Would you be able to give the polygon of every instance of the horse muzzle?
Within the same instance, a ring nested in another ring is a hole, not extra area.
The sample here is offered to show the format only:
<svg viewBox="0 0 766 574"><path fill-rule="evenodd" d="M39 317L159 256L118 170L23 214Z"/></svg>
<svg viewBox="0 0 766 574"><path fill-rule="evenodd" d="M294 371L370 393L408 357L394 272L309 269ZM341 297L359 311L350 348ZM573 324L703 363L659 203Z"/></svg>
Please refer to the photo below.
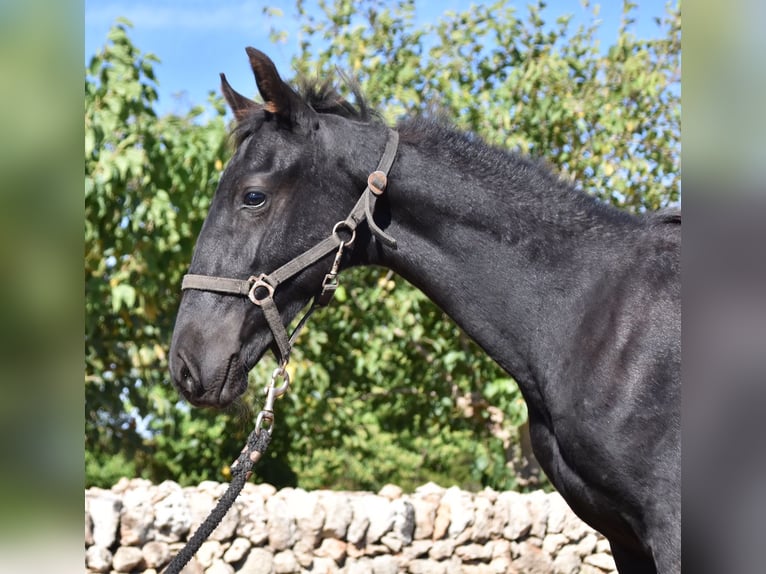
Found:
<svg viewBox="0 0 766 574"><path fill-rule="evenodd" d="M170 362L170 370L173 383L186 400L198 407L225 407L243 394L247 387L247 371L238 354L232 355L220 363L210 374L206 375L197 362L184 356L182 352L171 353Z"/></svg>

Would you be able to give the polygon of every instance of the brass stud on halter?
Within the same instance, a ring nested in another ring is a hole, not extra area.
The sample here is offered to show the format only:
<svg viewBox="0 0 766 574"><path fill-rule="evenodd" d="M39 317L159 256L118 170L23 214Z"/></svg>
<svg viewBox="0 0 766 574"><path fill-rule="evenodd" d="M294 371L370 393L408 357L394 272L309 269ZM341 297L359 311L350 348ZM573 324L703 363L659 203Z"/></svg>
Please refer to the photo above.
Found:
<svg viewBox="0 0 766 574"><path fill-rule="evenodd" d="M382 195L386 187L387 183L387 175L382 171L378 170L371 173L368 177L367 182L371 192L377 196Z"/></svg>

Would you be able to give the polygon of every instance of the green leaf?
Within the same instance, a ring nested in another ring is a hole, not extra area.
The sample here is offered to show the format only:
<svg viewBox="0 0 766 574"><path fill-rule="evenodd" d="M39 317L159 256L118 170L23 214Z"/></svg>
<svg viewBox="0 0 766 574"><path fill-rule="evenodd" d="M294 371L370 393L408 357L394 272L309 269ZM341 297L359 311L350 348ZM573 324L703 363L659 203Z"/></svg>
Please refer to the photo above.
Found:
<svg viewBox="0 0 766 574"><path fill-rule="evenodd" d="M132 286L124 284L118 284L112 288L112 308L113 312L118 312L122 306L129 308L134 307L136 300L136 291Z"/></svg>

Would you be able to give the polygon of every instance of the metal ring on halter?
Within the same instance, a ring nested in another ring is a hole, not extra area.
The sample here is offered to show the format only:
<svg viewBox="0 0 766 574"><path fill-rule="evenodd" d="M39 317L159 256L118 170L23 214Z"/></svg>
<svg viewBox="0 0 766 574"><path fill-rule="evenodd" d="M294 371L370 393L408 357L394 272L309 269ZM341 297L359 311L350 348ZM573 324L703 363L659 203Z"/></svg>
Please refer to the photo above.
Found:
<svg viewBox="0 0 766 574"><path fill-rule="evenodd" d="M354 242L356 235L356 230L350 226L348 222L344 221L340 221L333 226L332 234L345 246L350 246ZM340 238L338 234L338 229L344 227L351 233L351 237L349 240L345 241Z"/></svg>
<svg viewBox="0 0 766 574"><path fill-rule="evenodd" d="M260 275L256 277L252 276L247 281L254 281L248 293L248 297L251 301L251 302L257 306L261 306L264 300L268 298L273 298L275 288L270 284L264 280L265 275ZM258 298L255 293L256 289L261 287L265 288L267 292L266 296L262 298Z"/></svg>

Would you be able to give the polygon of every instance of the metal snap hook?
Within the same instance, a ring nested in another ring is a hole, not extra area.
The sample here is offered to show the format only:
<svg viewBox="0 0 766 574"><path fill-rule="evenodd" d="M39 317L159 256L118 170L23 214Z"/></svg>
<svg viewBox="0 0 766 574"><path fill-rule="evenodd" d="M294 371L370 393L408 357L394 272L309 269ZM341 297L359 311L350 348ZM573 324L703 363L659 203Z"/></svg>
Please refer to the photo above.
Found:
<svg viewBox="0 0 766 574"><path fill-rule="evenodd" d="M290 377L285 363L273 370L269 384L264 389L266 396L264 407L259 413L256 420L256 429L260 432L264 427L269 436L272 435L275 424L274 410L274 403L277 398L285 394L289 387L290 381ZM278 388L275 384L278 378L282 378L283 382Z"/></svg>
<svg viewBox="0 0 766 574"><path fill-rule="evenodd" d="M266 389L267 394L269 389L273 388L274 397L277 398L281 396L288 390L290 382L290 377L285 365L275 368L272 373L270 382ZM275 384L278 378L282 378L283 382L278 388Z"/></svg>

